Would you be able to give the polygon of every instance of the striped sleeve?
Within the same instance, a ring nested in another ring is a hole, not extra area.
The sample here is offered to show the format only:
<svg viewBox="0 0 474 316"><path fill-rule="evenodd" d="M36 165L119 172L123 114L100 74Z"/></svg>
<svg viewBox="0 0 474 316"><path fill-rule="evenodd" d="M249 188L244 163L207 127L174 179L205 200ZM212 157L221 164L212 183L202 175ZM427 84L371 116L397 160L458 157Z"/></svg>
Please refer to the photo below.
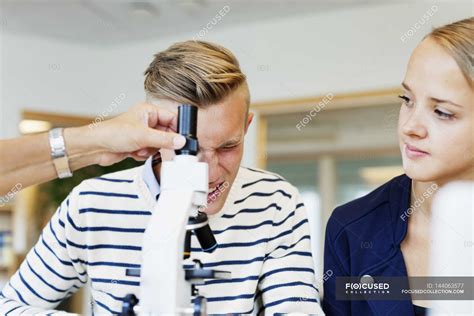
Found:
<svg viewBox="0 0 474 316"><path fill-rule="evenodd" d="M272 231L267 244L267 249L258 286L258 296L260 296L262 306L258 313L272 315L276 313L300 313L318 315L324 315L320 306L319 292L316 287L311 249L310 230L305 206L301 201L297 189L291 186L291 196L282 209L276 211L272 226Z"/></svg>
<svg viewBox="0 0 474 316"><path fill-rule="evenodd" d="M71 295L87 282L86 272L76 252L68 247L67 239L69 223L67 219L69 211L70 201L69 196L57 210L42 232L34 248L30 250L19 269L11 278L0 294L0 315L43 314L57 313L53 309L63 300Z"/></svg>

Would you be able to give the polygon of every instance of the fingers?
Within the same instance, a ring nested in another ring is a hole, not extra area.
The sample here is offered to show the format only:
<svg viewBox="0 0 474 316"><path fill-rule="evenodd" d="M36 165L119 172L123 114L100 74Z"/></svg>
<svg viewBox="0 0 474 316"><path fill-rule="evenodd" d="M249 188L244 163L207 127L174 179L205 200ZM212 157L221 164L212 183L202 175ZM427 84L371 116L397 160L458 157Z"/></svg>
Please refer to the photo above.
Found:
<svg viewBox="0 0 474 316"><path fill-rule="evenodd" d="M137 161L144 161L148 159L148 157L144 157L133 154L129 154L128 157L130 157Z"/></svg>
<svg viewBox="0 0 474 316"><path fill-rule="evenodd" d="M170 128L176 132L177 126L177 115L176 113L161 107L144 103L138 108L144 112L145 117L145 121L148 125L148 127L155 128Z"/></svg>
<svg viewBox="0 0 474 316"><path fill-rule="evenodd" d="M102 153L101 155L100 153L99 159L97 163L101 166L109 166L121 161L128 157L128 154L126 153Z"/></svg>
<svg viewBox="0 0 474 316"><path fill-rule="evenodd" d="M147 158L156 154L159 150L155 148L146 148L137 151L131 154L137 155L135 156L140 157Z"/></svg>
<svg viewBox="0 0 474 316"><path fill-rule="evenodd" d="M179 149L183 147L186 143L186 139L181 135L172 132L168 132L156 130L152 128L148 128L147 133L144 139L146 143L144 147L160 148L175 149Z"/></svg>

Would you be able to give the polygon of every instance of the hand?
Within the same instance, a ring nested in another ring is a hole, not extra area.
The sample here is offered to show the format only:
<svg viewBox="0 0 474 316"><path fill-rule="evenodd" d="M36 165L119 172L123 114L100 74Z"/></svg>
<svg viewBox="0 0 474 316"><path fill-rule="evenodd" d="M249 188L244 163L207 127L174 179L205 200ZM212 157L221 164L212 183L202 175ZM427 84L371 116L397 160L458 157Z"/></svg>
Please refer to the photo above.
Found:
<svg viewBox="0 0 474 316"><path fill-rule="evenodd" d="M86 132L97 149L96 163L102 166L107 166L118 162L128 157L132 157L136 160L145 160L150 156L154 155L160 148L177 149L182 148L186 141L183 136L175 133L177 129L177 115L158 106L145 103L139 103L131 108L129 111L109 120L87 126L81 127L81 129L90 129Z"/></svg>

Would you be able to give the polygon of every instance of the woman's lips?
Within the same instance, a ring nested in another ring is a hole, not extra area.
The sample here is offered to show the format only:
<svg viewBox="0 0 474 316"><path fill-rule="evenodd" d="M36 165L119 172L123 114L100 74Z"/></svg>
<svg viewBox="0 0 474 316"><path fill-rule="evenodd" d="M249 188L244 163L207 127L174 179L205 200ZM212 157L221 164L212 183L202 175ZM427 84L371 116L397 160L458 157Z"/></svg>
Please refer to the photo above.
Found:
<svg viewBox="0 0 474 316"><path fill-rule="evenodd" d="M429 153L421 150L416 147L410 145L406 143L405 142L405 147L404 145L405 152L408 158L413 159L425 157L429 155Z"/></svg>

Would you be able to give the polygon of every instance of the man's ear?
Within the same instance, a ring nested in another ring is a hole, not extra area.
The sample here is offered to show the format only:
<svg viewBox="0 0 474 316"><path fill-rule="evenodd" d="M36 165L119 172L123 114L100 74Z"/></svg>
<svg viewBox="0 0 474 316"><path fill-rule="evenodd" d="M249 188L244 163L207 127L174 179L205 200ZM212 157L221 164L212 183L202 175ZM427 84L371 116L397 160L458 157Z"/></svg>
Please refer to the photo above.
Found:
<svg viewBox="0 0 474 316"><path fill-rule="evenodd" d="M254 114L253 112L249 112L247 116L247 120L245 128L245 135L247 132L248 128L253 120Z"/></svg>

